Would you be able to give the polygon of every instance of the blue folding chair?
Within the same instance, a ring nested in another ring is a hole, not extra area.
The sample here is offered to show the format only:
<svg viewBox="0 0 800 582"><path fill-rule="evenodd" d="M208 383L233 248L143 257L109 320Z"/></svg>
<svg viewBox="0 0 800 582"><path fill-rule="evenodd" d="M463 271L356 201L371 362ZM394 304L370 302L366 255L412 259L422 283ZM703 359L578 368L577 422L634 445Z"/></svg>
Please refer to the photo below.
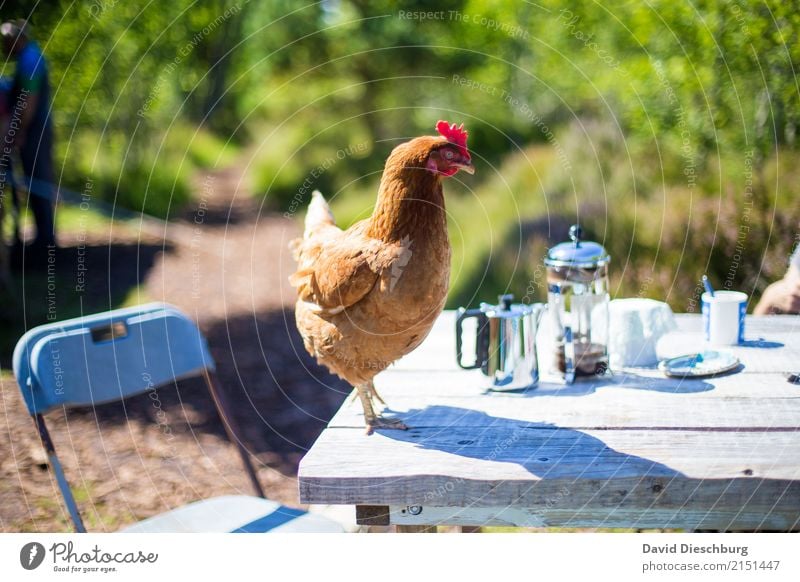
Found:
<svg viewBox="0 0 800 582"><path fill-rule="evenodd" d="M98 405L123 399L189 377L202 376L207 386L231 442L236 446L257 497L241 495L225 496L199 501L145 520L121 530L127 532L264 532L269 531L342 532L342 526L324 517L286 507L266 499L247 451L236 436L238 432L214 376L215 366L204 337L193 322L174 307L159 302L41 326L28 331L18 342L13 356L13 368L27 407L33 418L76 531L86 532L81 516L46 426L44 414L55 409Z"/></svg>

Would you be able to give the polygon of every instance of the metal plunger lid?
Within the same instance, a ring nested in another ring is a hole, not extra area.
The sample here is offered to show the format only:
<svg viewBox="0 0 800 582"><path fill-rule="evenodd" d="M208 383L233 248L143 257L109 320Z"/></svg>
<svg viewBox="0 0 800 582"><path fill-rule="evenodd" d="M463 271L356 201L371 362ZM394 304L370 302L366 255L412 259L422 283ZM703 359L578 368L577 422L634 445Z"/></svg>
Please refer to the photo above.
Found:
<svg viewBox="0 0 800 582"><path fill-rule="evenodd" d="M481 303L480 309L488 318L498 318L511 319L526 315L533 313L533 309L530 305L513 303L514 297L511 293L498 296L498 304L494 305L487 303Z"/></svg>
<svg viewBox="0 0 800 582"><path fill-rule="evenodd" d="M569 231L570 241L561 243L551 248L548 252L544 262L547 267L555 267L594 268L606 264L610 261L610 257L604 247L597 242L581 240L582 230L579 225L572 225Z"/></svg>

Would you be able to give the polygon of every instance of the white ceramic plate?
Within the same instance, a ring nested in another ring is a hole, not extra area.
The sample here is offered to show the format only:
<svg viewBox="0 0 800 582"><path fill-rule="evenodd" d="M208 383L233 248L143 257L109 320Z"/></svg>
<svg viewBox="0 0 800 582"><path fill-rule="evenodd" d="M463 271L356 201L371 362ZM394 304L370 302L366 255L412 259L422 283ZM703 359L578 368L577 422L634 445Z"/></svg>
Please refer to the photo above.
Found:
<svg viewBox="0 0 800 582"><path fill-rule="evenodd" d="M688 354L662 361L658 367L666 376L680 378L692 378L713 376L734 370L740 365L740 360L729 352L706 351L701 353Z"/></svg>

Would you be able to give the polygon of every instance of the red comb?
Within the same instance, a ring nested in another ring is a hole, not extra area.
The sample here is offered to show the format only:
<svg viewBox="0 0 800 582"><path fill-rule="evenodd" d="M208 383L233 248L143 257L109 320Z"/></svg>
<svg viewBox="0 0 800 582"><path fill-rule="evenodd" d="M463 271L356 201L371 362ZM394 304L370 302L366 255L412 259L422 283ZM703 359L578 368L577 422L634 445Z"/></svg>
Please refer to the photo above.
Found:
<svg viewBox="0 0 800 582"><path fill-rule="evenodd" d="M463 122L459 127L455 123L451 125L446 121L441 120L436 123L436 130L451 143L457 146L461 154L468 158L470 158L466 145L468 133L464 128Z"/></svg>

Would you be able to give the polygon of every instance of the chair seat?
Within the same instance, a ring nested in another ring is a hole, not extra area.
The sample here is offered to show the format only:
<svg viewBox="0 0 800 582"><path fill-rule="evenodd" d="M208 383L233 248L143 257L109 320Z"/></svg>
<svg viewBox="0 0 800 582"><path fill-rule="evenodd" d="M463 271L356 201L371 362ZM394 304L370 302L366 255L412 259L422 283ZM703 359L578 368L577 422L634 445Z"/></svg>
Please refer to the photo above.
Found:
<svg viewBox="0 0 800 582"><path fill-rule="evenodd" d="M144 520L120 530L121 533L222 533L226 532L241 533L340 533L344 531L341 525L329 519L300 510L283 506L278 503L257 497L245 496L221 496L196 502Z"/></svg>

